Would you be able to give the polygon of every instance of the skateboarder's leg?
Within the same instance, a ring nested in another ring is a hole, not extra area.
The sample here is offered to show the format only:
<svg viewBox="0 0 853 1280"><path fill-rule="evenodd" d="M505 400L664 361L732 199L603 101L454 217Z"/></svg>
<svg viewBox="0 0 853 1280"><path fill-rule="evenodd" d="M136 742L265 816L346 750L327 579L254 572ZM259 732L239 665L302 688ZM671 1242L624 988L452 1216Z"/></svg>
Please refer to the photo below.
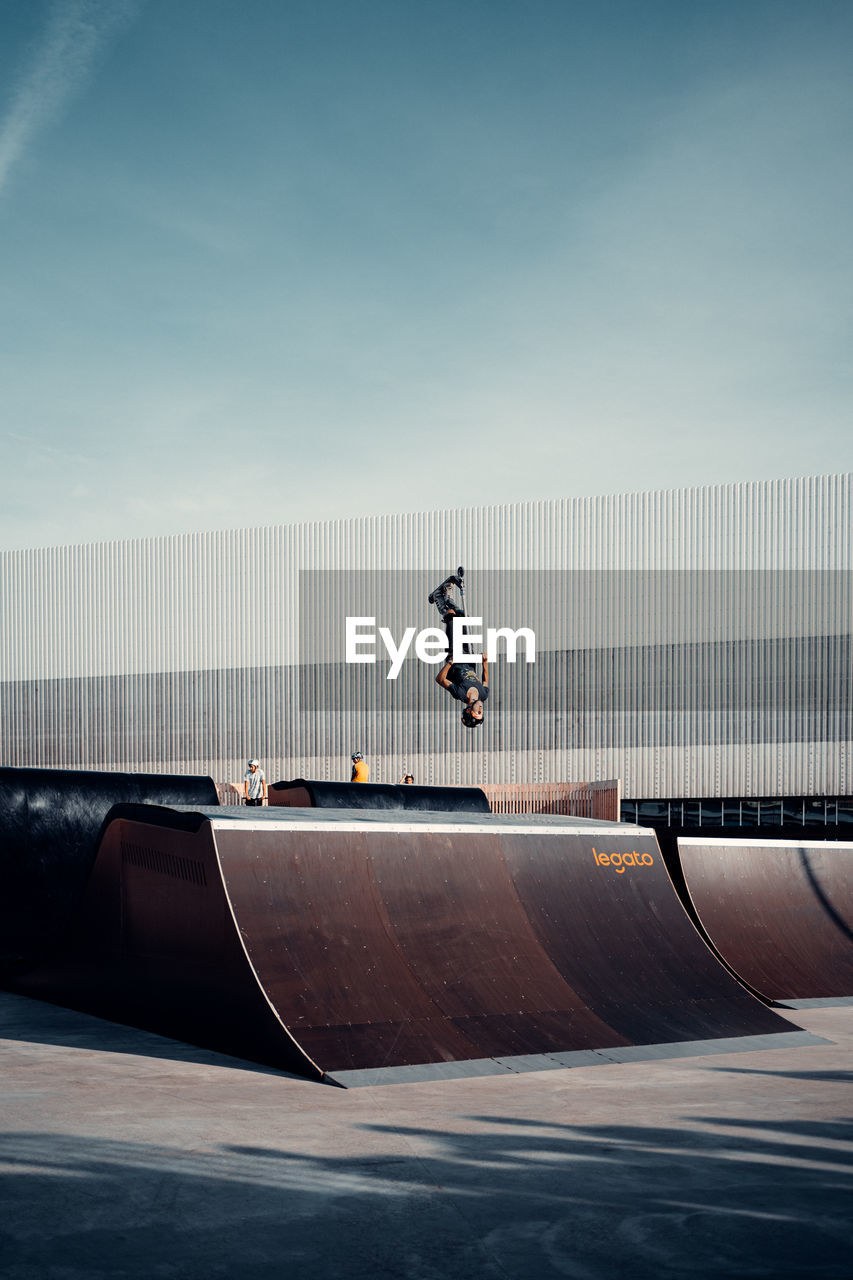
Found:
<svg viewBox="0 0 853 1280"><path fill-rule="evenodd" d="M448 607L454 608L460 615L464 613L464 608L453 599L451 589L455 587L462 591L463 585L461 574L458 569L456 574L449 575L435 588L429 596L429 603L435 603L441 612Z"/></svg>
<svg viewBox="0 0 853 1280"><path fill-rule="evenodd" d="M454 638L453 633L453 621L455 617L465 617L464 598L462 603L457 602L454 592L455 587L462 594L464 569L460 566L455 573L448 576L433 590L429 597L429 602L435 604L448 638L448 655L452 654Z"/></svg>
<svg viewBox="0 0 853 1280"><path fill-rule="evenodd" d="M459 606L455 601L450 593L450 590L453 584L453 579L448 578L438 585L429 596L429 602L435 604L442 619L449 610L459 612Z"/></svg>

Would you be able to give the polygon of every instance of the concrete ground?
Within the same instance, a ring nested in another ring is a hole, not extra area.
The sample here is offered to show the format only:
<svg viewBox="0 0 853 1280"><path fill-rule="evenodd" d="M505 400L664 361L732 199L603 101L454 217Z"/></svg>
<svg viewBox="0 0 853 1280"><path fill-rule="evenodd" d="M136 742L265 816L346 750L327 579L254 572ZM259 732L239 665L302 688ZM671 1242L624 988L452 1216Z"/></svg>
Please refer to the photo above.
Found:
<svg viewBox="0 0 853 1280"><path fill-rule="evenodd" d="M853 1277L853 1006L796 1010L787 1017L832 1043L796 1048L346 1090L314 1084L23 998L0 992L0 1275L7 1280L77 1280L81 1277L152 1278L406 1277L412 1280L639 1277Z"/></svg>

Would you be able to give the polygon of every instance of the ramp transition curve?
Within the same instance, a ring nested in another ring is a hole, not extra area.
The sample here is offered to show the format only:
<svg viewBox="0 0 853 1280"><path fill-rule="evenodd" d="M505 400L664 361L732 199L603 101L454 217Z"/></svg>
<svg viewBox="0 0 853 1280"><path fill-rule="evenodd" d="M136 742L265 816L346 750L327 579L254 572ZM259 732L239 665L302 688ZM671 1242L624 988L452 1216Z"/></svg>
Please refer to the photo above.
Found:
<svg viewBox="0 0 853 1280"><path fill-rule="evenodd" d="M685 882L700 923L731 970L768 1000L853 996L853 844L838 842L800 842L765 840L719 840L681 837L677 843Z"/></svg>
<svg viewBox="0 0 853 1280"><path fill-rule="evenodd" d="M653 833L629 826L538 815L527 817L279 809L183 811L123 805L111 815L90 880L77 956L30 976L15 989L318 1079L338 1072L787 1032L792 1026L754 999L719 964L687 918L668 877Z"/></svg>

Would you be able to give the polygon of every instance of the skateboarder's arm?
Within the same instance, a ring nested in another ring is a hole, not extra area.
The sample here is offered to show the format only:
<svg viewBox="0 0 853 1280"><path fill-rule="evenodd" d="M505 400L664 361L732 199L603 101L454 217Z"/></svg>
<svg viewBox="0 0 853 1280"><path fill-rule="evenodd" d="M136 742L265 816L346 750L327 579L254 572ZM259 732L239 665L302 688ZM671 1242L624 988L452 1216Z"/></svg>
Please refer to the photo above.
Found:
<svg viewBox="0 0 853 1280"><path fill-rule="evenodd" d="M452 662L446 662L435 677L435 682L445 689L451 689L451 685L448 677L448 673L452 665Z"/></svg>
<svg viewBox="0 0 853 1280"><path fill-rule="evenodd" d="M483 672L482 683L486 688L489 684L489 670L487 657L484 653L482 656L482 664Z"/></svg>

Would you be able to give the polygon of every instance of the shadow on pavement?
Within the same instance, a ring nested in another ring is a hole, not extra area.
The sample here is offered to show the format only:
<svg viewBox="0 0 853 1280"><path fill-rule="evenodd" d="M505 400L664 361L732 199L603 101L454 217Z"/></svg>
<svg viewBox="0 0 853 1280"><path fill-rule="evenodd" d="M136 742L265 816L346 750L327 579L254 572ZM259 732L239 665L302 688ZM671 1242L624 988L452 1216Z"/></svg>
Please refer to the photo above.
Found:
<svg viewBox="0 0 853 1280"><path fill-rule="evenodd" d="M170 1061L237 1068L241 1070L286 1078L296 1078L290 1073L173 1039L24 996L0 990L0 1040L50 1045L60 1048L95 1050L100 1052L125 1054Z"/></svg>
<svg viewBox="0 0 853 1280"><path fill-rule="evenodd" d="M843 1083L853 1081L853 1071L841 1071L835 1070L821 1071L772 1070L756 1068L722 1067L715 1066L708 1069L729 1074L755 1075L819 1082L836 1082Z"/></svg>
<svg viewBox="0 0 853 1280"><path fill-rule="evenodd" d="M288 1115L270 1113L271 1145L223 1145L194 1152L164 1145L29 1133L0 1135L2 1213L0 1274L12 1280L96 1277L243 1277L255 1278L398 1277L415 1280L467 1277L596 1280L623 1275L639 1280L661 1277L796 1277L849 1279L851 1251L850 1202L853 1123L836 1120L801 1124L736 1117L690 1117L681 1128L628 1125L561 1125L483 1116L463 1119L464 1132L389 1124L357 1125L359 1148L355 1152L353 1126L342 1120L338 1149L329 1155L296 1150L287 1141Z"/></svg>

